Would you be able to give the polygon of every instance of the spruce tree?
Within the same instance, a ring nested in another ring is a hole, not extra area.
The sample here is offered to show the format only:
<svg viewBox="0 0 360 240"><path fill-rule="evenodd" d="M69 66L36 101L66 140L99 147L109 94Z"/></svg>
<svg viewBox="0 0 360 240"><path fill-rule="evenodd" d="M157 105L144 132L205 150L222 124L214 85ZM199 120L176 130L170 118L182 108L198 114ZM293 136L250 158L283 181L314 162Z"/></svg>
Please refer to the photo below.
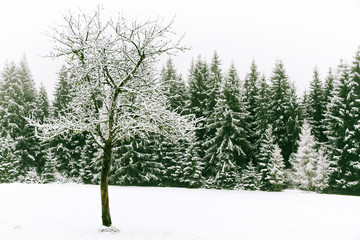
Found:
<svg viewBox="0 0 360 240"><path fill-rule="evenodd" d="M268 186L267 190L274 191L281 191L285 186L285 181L286 179L284 169L285 168L283 156L282 157L281 151L278 145L276 143L274 147L273 153L268 163L267 167L267 171L268 173L265 179L265 180L268 184Z"/></svg>
<svg viewBox="0 0 360 240"><path fill-rule="evenodd" d="M279 148L275 142L274 138L272 135L272 128L269 124L267 130L261 138L259 146L259 154L257 155L258 161L258 171L261 176L261 189L268 191L279 191L283 189L285 185L284 161Z"/></svg>
<svg viewBox="0 0 360 240"><path fill-rule="evenodd" d="M334 88L334 80L335 78L332 72L332 71L331 67L328 72L327 76L325 80L324 88L323 92L324 96L323 96L325 108L331 101ZM326 108L324 111L326 112Z"/></svg>
<svg viewBox="0 0 360 240"><path fill-rule="evenodd" d="M358 98L356 95L357 82L351 77L352 74L349 66L343 63L341 63L338 68L338 74L332 94L333 96L327 109L326 120L327 128L326 132L328 139L328 152L330 153L331 163L330 168L331 172L330 183L330 187L332 191L339 191L347 193L359 193L360 191L359 179L360 177L358 169L359 163L359 154L358 156L359 142L357 136L357 131L356 127L358 123L357 118L359 109L356 106L358 102Z"/></svg>
<svg viewBox="0 0 360 240"><path fill-rule="evenodd" d="M316 140L321 143L325 143L326 139L324 132L325 130L323 124L324 116L326 108L326 104L325 103L322 83L320 79L318 70L319 69L315 68L313 74L313 79L310 84L310 90L308 98L309 106L308 104L309 118L309 123L312 128L312 133Z"/></svg>
<svg viewBox="0 0 360 240"><path fill-rule="evenodd" d="M208 83L207 104L206 102L207 107L206 116L210 121L210 123L213 116L215 109L216 103L218 99L220 92L220 85L223 79L221 67L221 61L216 51L215 51L213 55L212 61L210 65L210 74ZM210 132L206 134L210 137L213 137L215 133L210 131Z"/></svg>
<svg viewBox="0 0 360 240"><path fill-rule="evenodd" d="M44 123L45 119L47 119L50 115L50 106L46 90L43 84L41 83L40 89L37 95L36 101L36 105L34 113L35 118L41 123ZM41 141L38 138L38 143L36 147L36 157L38 164L38 172L41 174L45 165L46 165L46 160L47 149L51 147L50 146L49 142L45 142Z"/></svg>
<svg viewBox="0 0 360 240"><path fill-rule="evenodd" d="M300 134L299 147L297 152L294 156L292 164L293 166L293 175L292 180L297 187L304 190L315 191L320 191L324 189L326 184L326 180L328 175L328 162L325 156L322 151L317 151L317 146L318 144L311 132L311 126L305 121L303 125L301 135Z"/></svg>
<svg viewBox="0 0 360 240"><path fill-rule="evenodd" d="M64 177L72 180L78 182L90 183L92 180L95 169L94 170L93 157L96 150L94 142L86 132L78 132L76 133L71 131L57 136L50 142L50 146L54 155L57 169ZM58 80L56 83L54 95L54 100L52 108L54 119L62 119L69 110L70 112L69 106L74 96L72 91L72 87L69 83L72 76L68 71L64 65L58 74Z"/></svg>
<svg viewBox="0 0 360 240"><path fill-rule="evenodd" d="M69 85L70 74L67 70L67 68L63 65L60 70L58 74L58 81L56 82L54 96L54 102L52 103L54 116L57 117L64 116L65 112L69 110L68 106L72 98L71 86Z"/></svg>
<svg viewBox="0 0 360 240"><path fill-rule="evenodd" d="M301 118L302 121L307 120L309 120L311 118L309 98L309 93L305 90L302 97L299 105Z"/></svg>
<svg viewBox="0 0 360 240"><path fill-rule="evenodd" d="M251 160L256 167L257 165L257 160L255 157L258 146L257 146L260 136L257 130L259 122L257 118L257 110L261 111L262 110L257 108L259 108L259 90L260 72L258 72L257 67L254 61L253 61L250 68L250 72L246 75L244 83L244 100L246 108L248 115L247 121L249 126L248 127L248 137L247 137L251 147L247 153L247 157L250 162Z"/></svg>
<svg viewBox="0 0 360 240"><path fill-rule="evenodd" d="M8 134L14 139L21 134L21 129L23 128L24 124L23 118L19 117L19 113L21 116L24 112L24 105L22 96L23 94L20 80L18 77L18 73L17 68L14 62L9 62L11 63L6 63L1 74L1 78L0 103L0 110L1 132L1 136L6 137Z"/></svg>
<svg viewBox="0 0 360 240"><path fill-rule="evenodd" d="M269 110L270 104L269 86L266 80L265 76L262 76L258 82L258 93L256 96L256 110L255 108L256 122L255 126L256 128L256 135L260 138L257 140L260 141L261 135L262 137L268 127L269 121ZM258 154L259 148L259 142L256 145L256 154Z"/></svg>
<svg viewBox="0 0 360 240"><path fill-rule="evenodd" d="M164 86L164 93L167 97L170 106L169 106L171 110L174 110L180 114L184 114L185 112L184 106L185 107L188 95L184 80L182 79L181 75L178 74L176 69L171 58L169 58L165 66L162 70L161 75L161 79Z"/></svg>
<svg viewBox="0 0 360 240"><path fill-rule="evenodd" d="M11 135L6 135L8 136L2 137L0 135L0 183L8 183L17 181L19 178L20 160L21 160L15 153L16 146L16 142L9 136Z"/></svg>
<svg viewBox="0 0 360 240"><path fill-rule="evenodd" d="M2 130L1 136L6 137L8 134L16 143L15 154L20 157L20 175L25 176L26 172L31 168L38 167L39 163L36 158L36 146L38 145L38 141L35 136L34 127L29 125L25 118L33 115L35 108L36 93L33 80L25 58L24 58L17 67L13 62L6 64L2 73L2 82L0 92L0 114Z"/></svg>
<svg viewBox="0 0 360 240"><path fill-rule="evenodd" d="M55 157L50 147L45 150L45 154L44 156L45 160L45 164L42 171L42 175L41 179L42 183L51 183L56 181L57 180L56 177L57 172L56 167L57 166Z"/></svg>
<svg viewBox="0 0 360 240"><path fill-rule="evenodd" d="M259 142L259 151L257 155L258 165L258 170L261 175L261 189L263 190L267 190L270 188L270 184L268 180L269 173L269 169L268 166L273 154L275 147L275 141L272 135L272 129L271 125L268 125L268 127L265 132L261 137L261 138Z"/></svg>
<svg viewBox="0 0 360 240"><path fill-rule="evenodd" d="M235 188L240 168L244 168L247 163L247 158L246 153L249 148L249 143L247 139L247 127L246 118L247 114L240 91L240 82L234 65L231 65L228 75L224 80L220 97L215 108L215 112L214 116L215 120L209 127L209 129L216 129L215 136L204 144L206 149L204 158L206 163L205 170L208 175L210 182L218 187Z"/></svg>
<svg viewBox="0 0 360 240"><path fill-rule="evenodd" d="M256 168L251 161L246 166L244 170L242 171L241 176L239 187L240 189L249 190L260 190L261 184L261 173L258 172Z"/></svg>
<svg viewBox="0 0 360 240"><path fill-rule="evenodd" d="M36 138L35 133L35 129L24 118L23 123L23 127L20 136L17 136L16 140L17 142L17 153L21 155L22 161L26 170L29 168L33 167L38 169L41 164L41 159L37 159L37 147L39 143L39 139ZM31 116L35 113L36 109L36 100L37 92L36 94L35 84L30 71L27 61L24 56L22 60L21 60L17 69L19 78L21 83L23 103L23 114L22 118Z"/></svg>
<svg viewBox="0 0 360 240"><path fill-rule="evenodd" d="M125 185L132 185L155 186L159 185L161 182L165 172L165 168L157 152L159 144L158 143L157 136L152 135L147 138L142 138L138 136L135 136L131 138L125 139L121 142L115 151L114 161L111 175L109 179L110 184Z"/></svg>
<svg viewBox="0 0 360 240"><path fill-rule="evenodd" d="M177 173L177 176L179 176L179 180L180 186L187 187L193 187L197 188L202 186L204 181L202 174L204 166L202 159L198 156L199 151L198 146L194 143L189 143L191 144L186 144L186 148L183 147L182 149L186 149L185 151L184 157L182 161L180 161L180 166L179 173Z"/></svg>
<svg viewBox="0 0 360 240"><path fill-rule="evenodd" d="M188 103L186 107L186 114L191 114L198 120L195 132L195 141L193 149L198 151L197 156L203 161L204 165L204 169L202 174L205 179L209 179L212 175L209 164L204 158L205 154L205 141L208 139L207 134L209 131L209 119L207 118L208 108L207 103L209 102L208 100L210 71L207 63L199 57L196 62L192 61L189 73L189 80L188 78L189 87L188 89L189 99Z"/></svg>
<svg viewBox="0 0 360 240"><path fill-rule="evenodd" d="M290 84L288 76L286 74L284 66L282 62L278 61L275 66L271 78L270 95L272 96L270 100L269 117L270 124L273 126L273 132L275 139L275 141L279 146L285 162L285 167L290 167L289 160L291 153L295 152L297 148L297 142L300 130L299 121L299 109L294 86Z"/></svg>

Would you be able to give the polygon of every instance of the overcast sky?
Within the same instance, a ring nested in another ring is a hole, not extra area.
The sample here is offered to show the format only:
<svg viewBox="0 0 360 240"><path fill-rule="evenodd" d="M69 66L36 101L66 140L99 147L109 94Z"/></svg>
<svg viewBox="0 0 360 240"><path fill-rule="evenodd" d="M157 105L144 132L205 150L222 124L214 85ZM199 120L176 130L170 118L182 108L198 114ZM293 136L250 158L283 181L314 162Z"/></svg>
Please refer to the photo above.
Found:
<svg viewBox="0 0 360 240"><path fill-rule="evenodd" d="M306 89L312 77L313 68L317 65L323 79L330 67L336 68L340 59L351 62L354 55L360 44L360 0L250 0L240 1L220 0L216 1L208 0L106 0L64 0L60 1L38 0L13 0L2 2L0 13L0 28L1 32L0 49L0 64L2 69L6 60L18 62L25 53L37 87L43 82L51 95L61 66L61 61L42 57L51 51L52 43L45 34L51 27L62 23L62 14L70 9L74 11L80 8L90 10L101 4L105 9L106 15L116 17L119 12L129 19L144 19L162 17L169 20L175 16L174 30L179 33L187 33L183 43L191 47L191 50L180 54L174 59L178 71L186 76L192 59L200 55L210 61L215 49L221 57L223 69L226 73L231 61L235 63L241 80L249 70L251 61L255 60L259 68L266 76L270 76L275 62L279 59L283 60L290 79L294 81L299 93Z"/></svg>

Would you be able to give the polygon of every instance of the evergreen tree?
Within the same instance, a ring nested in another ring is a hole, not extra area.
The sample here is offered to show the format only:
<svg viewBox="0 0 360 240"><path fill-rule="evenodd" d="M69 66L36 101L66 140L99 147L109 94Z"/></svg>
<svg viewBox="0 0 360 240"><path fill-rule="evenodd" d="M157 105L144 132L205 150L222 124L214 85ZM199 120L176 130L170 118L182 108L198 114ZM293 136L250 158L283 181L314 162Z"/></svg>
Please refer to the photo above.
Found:
<svg viewBox="0 0 360 240"><path fill-rule="evenodd" d="M258 142L259 140L260 142L261 135L262 137L268 127L269 121L269 106L270 108L269 86L266 80L265 76L262 76L258 82L258 93L256 96L256 110L255 108L256 122L255 126L256 128L256 134L259 138ZM258 154L259 146L259 141L256 145L256 154Z"/></svg>
<svg viewBox="0 0 360 240"><path fill-rule="evenodd" d="M225 79L222 88L221 96L217 103L214 116L215 120L213 124L209 125L209 129L216 129L216 133L214 138L208 140L205 144L206 149L205 154L206 169L205 170L210 181L219 187L224 187L231 188L235 187L239 171L239 167L245 167L247 163L246 151L249 147L249 143L247 139L246 117L247 113L240 92L240 82L234 65L231 65L228 75Z"/></svg>
<svg viewBox="0 0 360 240"><path fill-rule="evenodd" d="M332 72L332 71L331 67L328 72L328 74L325 80L324 89L323 91L324 97L323 97L325 104L326 107L331 101L334 88L334 80L335 78ZM326 113L326 108L325 111Z"/></svg>
<svg viewBox="0 0 360 240"><path fill-rule="evenodd" d="M184 114L185 113L185 109L184 109L187 99L187 91L184 80L182 79L181 75L177 74L177 72L171 58L166 62L166 66L162 69L161 75L161 79L165 88L164 93L166 95L170 105L170 110L174 110L180 114Z"/></svg>
<svg viewBox="0 0 360 240"><path fill-rule="evenodd" d="M282 157L281 151L278 145L276 144L275 144L273 153L270 160L269 161L267 167L267 171L268 173L265 179L265 180L269 185L270 186L266 189L268 190L273 191L281 191L285 186L285 178L286 180L284 169L285 168L283 156Z"/></svg>
<svg viewBox="0 0 360 240"><path fill-rule="evenodd" d="M8 135L4 137L0 137L0 183L8 183L17 181L19 177L20 159L15 153L16 146L16 142Z"/></svg>
<svg viewBox="0 0 360 240"><path fill-rule="evenodd" d="M329 186L329 172L330 162L327 155L326 155L324 150L321 147L318 151L318 155L317 166L314 179L313 180L313 185L316 191L319 192L324 192Z"/></svg>
<svg viewBox="0 0 360 240"><path fill-rule="evenodd" d="M0 92L0 113L2 129L2 137L9 135L16 143L15 153L21 158L19 173L24 176L29 169L34 167L38 167L39 163L36 158L36 146L38 145L38 141L35 136L33 127L29 125L25 118L26 117L33 115L35 108L36 93L30 71L27 65L25 57L17 67L13 62L6 64L2 73L2 82Z"/></svg>
<svg viewBox="0 0 360 240"><path fill-rule="evenodd" d="M258 169L261 174L261 185L262 190L267 190L270 188L270 184L268 180L269 170L268 166L271 159L272 158L275 147L274 139L272 135L272 129L271 125L268 125L268 127L264 134L261 137L259 144L259 151L257 155L258 163Z"/></svg>
<svg viewBox="0 0 360 240"><path fill-rule="evenodd" d="M58 74L58 81L56 82L54 96L54 101L52 105L53 107L53 113L55 117L59 117L64 115L66 111L70 110L68 106L71 101L72 97L71 87L69 83L70 75L67 70L65 66L63 66Z"/></svg>
<svg viewBox="0 0 360 240"><path fill-rule="evenodd" d="M261 189L269 191L279 191L283 189L285 185L285 178L283 157L280 153L280 149L275 143L274 137L272 135L272 127L269 125L265 133L261 138L259 146L259 153L257 157L259 162L258 171L261 176Z"/></svg>
<svg viewBox="0 0 360 240"><path fill-rule="evenodd" d="M321 191L325 187L320 184L326 185L327 174L328 168L328 162L326 158L321 151L317 151L317 143L311 132L311 126L305 121L303 125L299 143L299 147L297 152L294 156L292 164L293 166L293 175L292 179L296 186L303 190L316 191Z"/></svg>
<svg viewBox="0 0 360 240"><path fill-rule="evenodd" d="M257 160L255 157L258 146L257 146L260 136L257 130L259 122L257 118L257 110L260 110L258 105L259 103L259 88L260 74L257 69L255 62L253 61L251 65L250 72L246 75L244 83L244 99L246 110L249 114L247 120L249 126L248 129L248 136L247 138L250 144L249 152L247 152L247 158L252 161L255 166L257 166Z"/></svg>
<svg viewBox="0 0 360 240"><path fill-rule="evenodd" d="M183 161L180 162L180 172L178 173L180 185L186 187L200 187L202 186L204 181L202 175L203 170L204 166L202 159L199 157L198 152L199 154L199 149L197 149L197 145L193 143L194 144L186 144L187 148L181 148L186 150Z"/></svg>
<svg viewBox="0 0 360 240"><path fill-rule="evenodd" d="M252 163L253 162L249 162L246 166L241 175L240 186L241 189L248 190L260 190L261 184L261 173L258 172L256 168Z"/></svg>
<svg viewBox="0 0 360 240"><path fill-rule="evenodd" d="M1 74L1 78L0 103L0 110L1 132L1 136L5 137L9 134L13 139L21 134L21 130L24 126L24 122L20 115L24 114L24 110L21 85L20 79L18 77L18 73L17 68L14 62L10 62L5 64L4 68Z"/></svg>
<svg viewBox="0 0 360 240"><path fill-rule="evenodd" d="M312 133L316 140L321 143L325 142L326 138L324 132L325 130L323 124L324 116L326 108L326 105L324 100L324 96L322 83L319 76L318 69L314 68L313 79L310 84L310 91L308 100L309 104L307 108L309 112L309 123L312 128Z"/></svg>
<svg viewBox="0 0 360 240"><path fill-rule="evenodd" d="M96 174L96 162L95 162L97 155L97 151L96 144L93 139L92 139L88 133L84 133L84 137L85 137L83 144L80 145L81 150L79 158L79 176L82 182L86 184L91 184Z"/></svg>
<svg viewBox="0 0 360 240"><path fill-rule="evenodd" d="M328 151L330 153L331 163L330 168L331 172L330 183L330 187L332 191L339 191L347 193L359 193L360 191L359 178L360 180L360 174L358 170L359 162L359 156L357 152L359 148L359 143L356 132L357 117L359 113L356 107L358 100L356 93L357 84L351 76L351 72L349 66L341 62L338 69L338 74L332 94L333 96L327 110L326 119L327 129L326 133L329 140Z"/></svg>
<svg viewBox="0 0 360 240"><path fill-rule="evenodd" d="M36 104L34 113L35 117L40 123L44 123L45 119L47 119L50 115L50 106L46 90L43 84L41 84L39 92L36 99ZM35 146L36 150L36 158L38 163L37 170L40 174L42 173L43 169L46 164L46 160L47 149L51 147L50 146L48 142L43 142L38 139L37 140L38 144Z"/></svg>
<svg viewBox="0 0 360 240"><path fill-rule="evenodd" d="M86 132L80 132L76 133L71 131L65 134L59 135L50 142L50 146L54 155L57 170L66 178L73 181L80 182L89 183L92 181L95 170L95 167L93 163L93 158L96 151L95 143ZM73 94L71 85L69 84L71 77L65 66L63 66L58 74L58 80L55 87L53 107L52 106L53 116L57 119L62 119L69 110L69 105L74 97Z"/></svg>
<svg viewBox="0 0 360 240"><path fill-rule="evenodd" d="M33 167L38 169L41 164L41 159L37 159L37 148L39 141L35 135L35 130L24 118L23 123L23 127L20 135L16 137L17 145L17 153L21 155L22 161L26 170L29 168ZM36 109L36 100L37 92L36 94L35 84L30 71L27 61L24 56L17 69L19 78L21 83L23 103L23 114L25 115L19 116L23 118L27 116L31 116L35 113Z"/></svg>
<svg viewBox="0 0 360 240"><path fill-rule="evenodd" d="M56 172L57 174L56 165L58 164L56 164L54 155L50 148L49 148L45 150L45 157L44 155L45 160L45 164L43 168L42 174L42 178L41 179L43 183L48 183L55 182L56 180Z"/></svg>
<svg viewBox="0 0 360 240"><path fill-rule="evenodd" d="M47 94L46 90L43 84L41 83L40 89L36 99L35 117L42 123L44 122L44 120L50 116L50 105Z"/></svg>
<svg viewBox="0 0 360 240"><path fill-rule="evenodd" d="M299 105L301 116L301 120L309 120L311 118L310 113L311 115L310 111L309 94L306 90L305 90L302 97L301 101Z"/></svg>
<svg viewBox="0 0 360 240"><path fill-rule="evenodd" d="M212 118L215 110L216 103L220 93L220 85L222 81L221 65L221 61L216 51L215 51L213 55L212 61L210 67L210 73L208 85L207 101L206 106L207 104L207 109L206 114L207 118L211 121ZM210 131L208 134L209 137L213 137L215 133Z"/></svg>
<svg viewBox="0 0 360 240"><path fill-rule="evenodd" d="M141 138L138 136L135 137L123 140L116 150L114 160L111 176L109 178L110 184L125 185L135 185L156 186L160 184L165 172L165 168L162 162L160 162L159 155L156 151L158 144L157 139L150 139L157 136L153 136L146 138Z"/></svg>
<svg viewBox="0 0 360 240"><path fill-rule="evenodd" d="M206 62L199 57L195 64L192 64L190 71L189 80L189 98L188 113L192 114L199 120L198 124L198 128L196 131L196 135L199 146L201 146L205 140L207 118L206 114L208 109L207 103L208 103L209 84L210 73L209 68ZM202 158L203 154L200 147L200 157Z"/></svg>
<svg viewBox="0 0 360 240"><path fill-rule="evenodd" d="M299 109L295 89L290 83L288 77L285 72L284 66L282 62L278 61L275 66L271 79L270 93L271 97L270 102L269 117L270 123L273 127L273 132L275 139L275 141L279 146L285 162L285 167L290 167L289 160L291 153L295 152L297 147L296 142L297 142L300 130L299 121Z"/></svg>

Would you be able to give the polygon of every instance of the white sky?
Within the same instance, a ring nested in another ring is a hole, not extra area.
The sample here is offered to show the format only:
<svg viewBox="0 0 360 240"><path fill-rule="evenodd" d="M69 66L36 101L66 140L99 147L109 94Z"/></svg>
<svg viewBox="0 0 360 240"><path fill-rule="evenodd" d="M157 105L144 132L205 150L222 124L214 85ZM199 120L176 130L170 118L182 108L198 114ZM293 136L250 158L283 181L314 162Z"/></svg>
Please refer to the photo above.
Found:
<svg viewBox="0 0 360 240"><path fill-rule="evenodd" d="M329 67L336 67L341 59L350 62L360 44L360 0L246 0L242 1L220 0L216 1L210 0L107 0L64 0L60 1L38 0L13 0L2 2L0 10L0 28L1 32L0 49L0 68L2 69L6 60L18 62L25 53L38 88L43 81L51 96L61 65L61 61L42 57L51 51L52 43L44 33L58 23L62 23L62 14L68 10L86 9L91 10L100 4L105 8L105 13L116 18L118 13L122 13L129 19L142 19L162 17L169 20L176 15L174 29L178 33L187 33L183 43L193 48L189 51L178 55L174 60L178 71L186 77L192 59L200 54L210 62L214 50L217 50L223 63L223 68L226 73L231 61L236 65L241 80L249 70L251 61L255 60L259 68L266 76L270 76L274 64L277 59L283 60L288 74L300 93L307 87L312 77L313 67L317 65L323 78L325 77Z"/></svg>

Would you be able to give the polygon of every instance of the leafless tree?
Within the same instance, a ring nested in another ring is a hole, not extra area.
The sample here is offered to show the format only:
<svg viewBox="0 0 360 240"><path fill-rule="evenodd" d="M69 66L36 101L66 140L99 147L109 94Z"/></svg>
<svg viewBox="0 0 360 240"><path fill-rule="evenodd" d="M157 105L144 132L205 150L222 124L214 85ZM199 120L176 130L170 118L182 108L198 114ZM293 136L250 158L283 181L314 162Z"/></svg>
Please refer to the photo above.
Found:
<svg viewBox="0 0 360 240"><path fill-rule="evenodd" d="M64 25L60 25L53 29L50 34L55 41L55 46L51 56L56 57L64 57L69 70L73 76L70 81L73 87L74 96L66 115L57 119L50 119L44 124L35 124L38 128L38 135L46 139L71 131L85 131L89 133L103 153L101 175L101 188L102 222L104 226L111 226L112 222L109 209L108 178L111 163L113 147L125 138L135 135L145 136L151 133L161 134L175 141L186 138L190 141L193 137L194 123L192 119L167 110L167 101L161 92L161 84L156 79L155 66L161 54L172 54L186 49L180 45L181 38L171 31L172 22L164 26L160 20L140 22L135 21L129 22L124 17L119 17L116 21L103 19L101 14L102 10L98 9L91 14L81 13L77 15L70 13L64 17Z"/></svg>

